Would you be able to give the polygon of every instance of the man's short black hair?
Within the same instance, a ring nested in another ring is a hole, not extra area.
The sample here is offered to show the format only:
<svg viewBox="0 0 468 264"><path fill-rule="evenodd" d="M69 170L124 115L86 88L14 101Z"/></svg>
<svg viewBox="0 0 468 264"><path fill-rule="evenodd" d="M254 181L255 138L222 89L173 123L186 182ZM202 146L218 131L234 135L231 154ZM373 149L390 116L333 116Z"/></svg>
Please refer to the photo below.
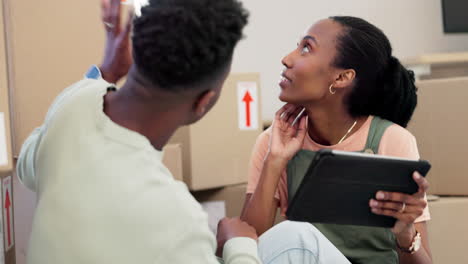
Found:
<svg viewBox="0 0 468 264"><path fill-rule="evenodd" d="M142 8L140 17L135 18L132 41L133 45L133 56L138 71L153 84L163 89L176 91L183 87L188 88L200 85L217 78L223 73L230 64L235 46L242 37L242 31L248 21L248 13L238 0L150 0L148 5Z"/></svg>

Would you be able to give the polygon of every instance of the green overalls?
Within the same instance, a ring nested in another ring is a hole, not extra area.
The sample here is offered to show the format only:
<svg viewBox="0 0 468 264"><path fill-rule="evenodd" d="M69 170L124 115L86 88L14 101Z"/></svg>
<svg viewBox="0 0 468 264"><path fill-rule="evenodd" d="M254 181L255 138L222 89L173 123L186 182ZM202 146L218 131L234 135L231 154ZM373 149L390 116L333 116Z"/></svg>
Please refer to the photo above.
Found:
<svg viewBox="0 0 468 264"><path fill-rule="evenodd" d="M386 228L359 226L317 223L313 223L315 227L321 231L352 263L375 264L399 263L398 255L396 249L397 248L394 236L390 229ZM307 150L300 150L290 161L287 166L288 198L290 203L294 196L316 152ZM382 136L387 128L393 124L392 122L382 119L378 117L374 117L371 123L365 149L359 152L377 153Z"/></svg>

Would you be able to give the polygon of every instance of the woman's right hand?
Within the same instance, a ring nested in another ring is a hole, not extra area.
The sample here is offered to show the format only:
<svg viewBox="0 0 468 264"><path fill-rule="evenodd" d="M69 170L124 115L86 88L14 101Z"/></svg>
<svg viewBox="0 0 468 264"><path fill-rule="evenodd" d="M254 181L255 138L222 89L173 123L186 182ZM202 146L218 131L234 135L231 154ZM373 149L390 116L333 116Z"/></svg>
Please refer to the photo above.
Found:
<svg viewBox="0 0 468 264"><path fill-rule="evenodd" d="M298 121L293 125L292 124L303 108L292 104L286 104L281 109L276 112L272 127L272 134L270 138L268 158L278 159L287 163L302 147L305 136L307 132L307 123L308 117L304 112Z"/></svg>

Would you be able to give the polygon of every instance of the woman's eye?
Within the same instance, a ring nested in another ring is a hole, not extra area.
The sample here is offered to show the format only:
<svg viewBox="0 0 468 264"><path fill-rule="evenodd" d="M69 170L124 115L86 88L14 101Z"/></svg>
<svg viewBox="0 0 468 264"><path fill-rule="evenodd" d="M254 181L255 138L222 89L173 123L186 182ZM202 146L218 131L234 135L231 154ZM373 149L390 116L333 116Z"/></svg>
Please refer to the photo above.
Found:
<svg viewBox="0 0 468 264"><path fill-rule="evenodd" d="M302 54L309 53L310 51L310 50L308 46L304 46L301 51Z"/></svg>

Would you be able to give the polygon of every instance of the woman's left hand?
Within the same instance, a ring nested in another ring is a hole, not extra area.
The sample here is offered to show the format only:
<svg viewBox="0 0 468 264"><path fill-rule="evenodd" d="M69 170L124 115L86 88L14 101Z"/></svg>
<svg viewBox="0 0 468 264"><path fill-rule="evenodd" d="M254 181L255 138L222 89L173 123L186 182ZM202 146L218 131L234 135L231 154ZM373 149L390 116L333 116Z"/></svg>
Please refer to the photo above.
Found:
<svg viewBox="0 0 468 264"><path fill-rule="evenodd" d="M401 193L380 191L376 193L376 199L371 199L369 204L373 213L380 215L390 216L398 219L392 230L396 237L398 244L403 247L410 246L414 238L416 231L414 226L415 220L423 214L423 212L427 205L425 198L425 194L429 187L429 184L425 178L421 176L418 172L414 172L413 177L419 188L415 194L411 195Z"/></svg>

